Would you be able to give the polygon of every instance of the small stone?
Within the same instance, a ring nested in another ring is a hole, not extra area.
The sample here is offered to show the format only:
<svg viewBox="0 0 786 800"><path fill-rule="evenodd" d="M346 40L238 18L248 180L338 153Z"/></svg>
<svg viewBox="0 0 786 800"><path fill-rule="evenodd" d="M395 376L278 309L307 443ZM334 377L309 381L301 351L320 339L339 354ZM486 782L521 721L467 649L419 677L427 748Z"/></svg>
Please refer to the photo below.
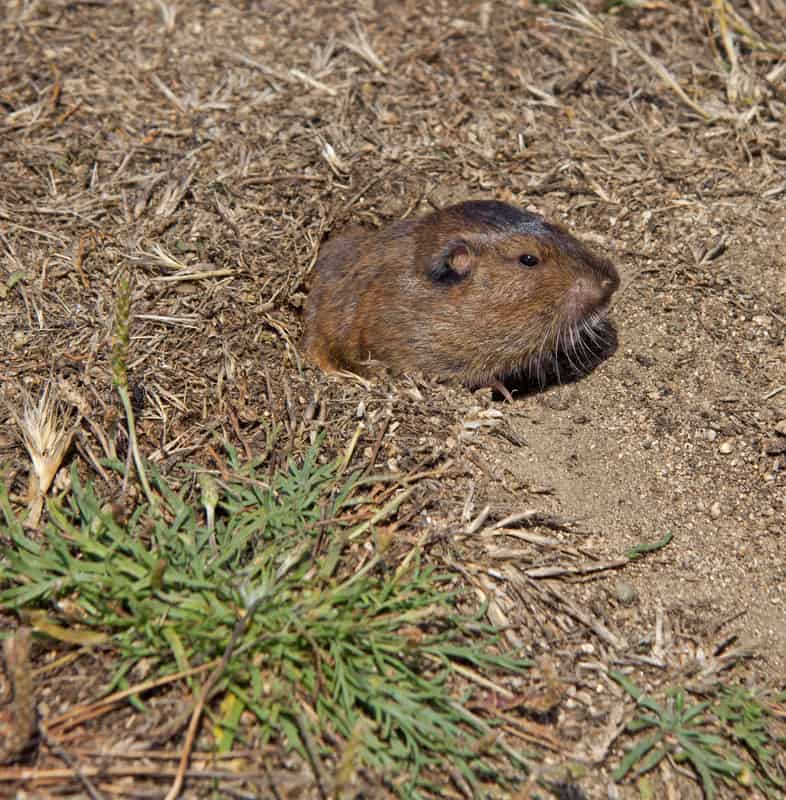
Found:
<svg viewBox="0 0 786 800"><path fill-rule="evenodd" d="M710 515L713 519L717 519L721 516L722 512L720 503L717 501L711 505L710 510Z"/></svg>
<svg viewBox="0 0 786 800"><path fill-rule="evenodd" d="M636 602L638 598L638 594L634 586L629 582L622 580L615 581L613 588L613 595L623 606L629 606Z"/></svg>
<svg viewBox="0 0 786 800"><path fill-rule="evenodd" d="M775 437L766 442L764 448L766 455L774 456L786 453L786 438L779 436L780 437Z"/></svg>
<svg viewBox="0 0 786 800"><path fill-rule="evenodd" d="M717 432L711 428L705 429L705 438L710 442L714 442L717 437Z"/></svg>
<svg viewBox="0 0 786 800"><path fill-rule="evenodd" d="M718 449L721 454L726 455L731 454L734 449L734 440L726 440L720 444Z"/></svg>
<svg viewBox="0 0 786 800"><path fill-rule="evenodd" d="M775 432L782 436L786 436L786 419L783 419L775 425Z"/></svg>
<svg viewBox="0 0 786 800"><path fill-rule="evenodd" d="M652 367L656 362L654 358L648 355L644 354L636 354L634 357L637 362L642 366L646 368Z"/></svg>

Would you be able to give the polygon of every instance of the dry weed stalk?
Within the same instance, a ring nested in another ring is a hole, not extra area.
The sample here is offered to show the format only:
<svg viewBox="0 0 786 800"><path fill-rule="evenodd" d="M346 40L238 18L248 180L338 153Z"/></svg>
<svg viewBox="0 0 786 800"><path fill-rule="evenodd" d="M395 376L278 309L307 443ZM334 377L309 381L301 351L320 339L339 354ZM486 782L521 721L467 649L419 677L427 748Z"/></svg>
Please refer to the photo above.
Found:
<svg viewBox="0 0 786 800"><path fill-rule="evenodd" d="M359 21L355 17L354 22L355 29L353 35L348 36L343 43L346 48L360 57L373 67L383 73L387 73L387 68L372 47L364 30Z"/></svg>
<svg viewBox="0 0 786 800"><path fill-rule="evenodd" d="M755 77L740 65L736 47L727 22L727 12L730 16L731 10L726 0L713 0L713 7L718 27L719 35L728 59L730 67L726 83L727 97L730 103L734 105L740 102L750 105L756 105L762 98L762 90Z"/></svg>
<svg viewBox="0 0 786 800"><path fill-rule="evenodd" d="M165 30L170 33L174 31L177 14L177 8L174 3L170 4L166 4L163 0L156 0L160 10Z"/></svg>
<svg viewBox="0 0 786 800"><path fill-rule="evenodd" d="M786 42L780 43L775 43L764 39L752 29L731 4L726 0L726 12L731 27L743 38L750 49L773 53L781 54L786 53Z"/></svg>
<svg viewBox="0 0 786 800"><path fill-rule="evenodd" d="M132 454L140 482L153 512L158 513L157 499L150 487L143 462L139 451L135 427L135 419L128 388L127 365L128 359L131 296L130 282L128 276L124 275L120 281L117 295L115 321L112 340L112 365L113 381L122 402L127 419L129 447Z"/></svg>
<svg viewBox="0 0 786 800"><path fill-rule="evenodd" d="M26 524L31 527L36 527L39 523L45 495L50 487L72 441L75 428L72 411L64 406L53 394L49 383L44 389L37 402L26 396L22 416L16 418L24 443L32 462L28 488L28 515Z"/></svg>
<svg viewBox="0 0 786 800"><path fill-rule="evenodd" d="M159 266L174 272L185 272L189 271L189 264L184 260L179 260L158 243L152 243L149 250L145 250L141 244L136 244L133 250L133 253L129 255L129 260L135 263L143 264L147 266Z"/></svg>

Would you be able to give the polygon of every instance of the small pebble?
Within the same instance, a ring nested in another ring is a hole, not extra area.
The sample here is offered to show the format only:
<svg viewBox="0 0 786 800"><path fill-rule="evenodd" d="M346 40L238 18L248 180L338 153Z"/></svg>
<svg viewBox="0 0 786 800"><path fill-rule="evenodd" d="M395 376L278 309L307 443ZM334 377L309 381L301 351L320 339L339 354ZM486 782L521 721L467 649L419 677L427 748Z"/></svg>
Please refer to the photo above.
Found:
<svg viewBox="0 0 786 800"><path fill-rule="evenodd" d="M613 588L613 595L622 605L629 606L636 602L638 598L638 594L634 586L629 582L622 580L615 581Z"/></svg>
<svg viewBox="0 0 786 800"><path fill-rule="evenodd" d="M727 455L733 452L734 448L734 444L733 440L726 440L720 444L718 449L721 454Z"/></svg>
<svg viewBox="0 0 786 800"><path fill-rule="evenodd" d="M705 436L708 441L713 442L717 437L717 432L710 428L705 430Z"/></svg>
<svg viewBox="0 0 786 800"><path fill-rule="evenodd" d="M717 519L721 516L722 512L720 503L717 501L711 505L710 510L710 515L713 519Z"/></svg>
<svg viewBox="0 0 786 800"><path fill-rule="evenodd" d="M634 357L637 362L642 366L646 368L652 367L656 363L655 359L648 355L644 354L636 354Z"/></svg>
<svg viewBox="0 0 786 800"><path fill-rule="evenodd" d="M775 425L775 432L782 436L786 436L786 419L783 419Z"/></svg>
<svg viewBox="0 0 786 800"><path fill-rule="evenodd" d="M786 438L778 436L780 437L775 437L765 443L765 453L772 456L779 455L786 452Z"/></svg>

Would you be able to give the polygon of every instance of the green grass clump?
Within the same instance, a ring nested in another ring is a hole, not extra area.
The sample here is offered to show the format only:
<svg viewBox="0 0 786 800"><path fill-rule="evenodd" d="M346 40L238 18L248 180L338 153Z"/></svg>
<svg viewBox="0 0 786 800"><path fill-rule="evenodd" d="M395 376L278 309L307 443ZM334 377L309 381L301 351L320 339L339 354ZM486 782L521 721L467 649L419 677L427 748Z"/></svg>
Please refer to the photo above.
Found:
<svg viewBox="0 0 786 800"><path fill-rule="evenodd" d="M636 777L648 772L666 758L688 766L695 772L705 796L710 800L717 796L717 781L750 789L754 788L767 798L783 798L785 785L776 757L786 744L783 736L774 734L774 718L770 706L786 701L786 691L769 698L742 687L720 687L716 696L711 700L695 703L689 703L684 689L676 688L668 692L664 703L659 703L641 691L630 679L619 673L610 673L645 713L633 719L627 728L631 733L646 732L645 736L628 751L613 774L614 780L621 780L631 773Z"/></svg>
<svg viewBox="0 0 786 800"><path fill-rule="evenodd" d="M68 600L69 620L55 619L55 623L106 634L117 655L114 688L123 686L140 659L156 675L169 674L221 658L234 634L233 652L214 687L210 706L220 733L217 744L225 750L248 733L237 728L243 710L255 716L257 743L281 743L306 758L324 789L335 789L360 767L377 776L400 796L424 797L444 786L447 774L460 775L473 789L488 783L503 786L526 770L523 760L494 734L495 722L468 709L471 690L458 694L455 667L468 667L495 681L523 672L529 663L499 653L495 631L478 617L457 613L452 577L422 566L415 550L400 564L387 564L384 545L374 539L373 526L393 514L410 490L390 488L382 509L370 501L369 487L383 480L343 474L339 461L320 465L316 446L304 458L270 474L259 463L243 466L230 449L230 478L203 477L174 490L160 474L150 470L150 489L157 494L153 508L145 495L123 520L72 469L70 490L48 504L48 521L40 541L27 535L12 508L6 488L0 482L0 517L13 544L0 561L0 605L22 612L51 611L58 600ZM122 475L122 463L108 465Z"/></svg>

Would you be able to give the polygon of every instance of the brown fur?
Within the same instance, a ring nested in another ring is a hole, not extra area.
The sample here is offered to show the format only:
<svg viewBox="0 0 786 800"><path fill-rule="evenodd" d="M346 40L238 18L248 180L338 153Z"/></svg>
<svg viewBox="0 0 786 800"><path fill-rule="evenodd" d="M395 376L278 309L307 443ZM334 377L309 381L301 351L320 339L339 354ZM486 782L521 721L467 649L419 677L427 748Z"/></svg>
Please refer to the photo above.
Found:
<svg viewBox="0 0 786 800"><path fill-rule="evenodd" d="M565 349L579 357L608 301L620 282L611 262L595 255L571 235L537 216L491 200L458 204L418 219L396 222L376 232L355 227L323 244L306 307L304 347L308 357L325 371L348 370L367 373L370 362L380 361L398 371L415 368L437 376L458 378L470 387L493 385L513 375L537 369ZM539 260L535 267L522 265L519 259L524 253Z"/></svg>

